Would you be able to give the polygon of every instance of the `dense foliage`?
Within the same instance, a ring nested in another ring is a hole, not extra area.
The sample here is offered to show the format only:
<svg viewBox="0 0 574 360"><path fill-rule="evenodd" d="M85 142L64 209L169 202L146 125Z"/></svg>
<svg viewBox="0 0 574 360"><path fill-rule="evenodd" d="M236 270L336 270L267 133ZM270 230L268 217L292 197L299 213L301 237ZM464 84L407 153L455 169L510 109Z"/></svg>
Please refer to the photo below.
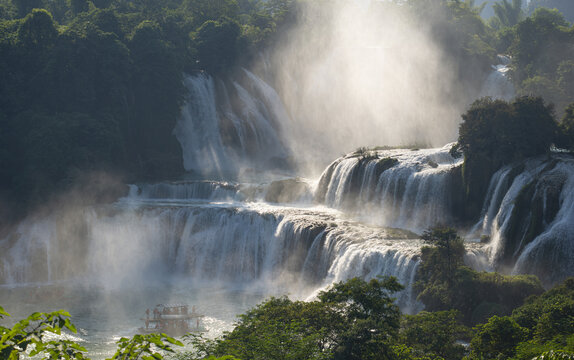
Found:
<svg viewBox="0 0 574 360"><path fill-rule="evenodd" d="M490 318L487 323L477 326L475 330L476 334L471 342L471 359L496 357L502 359L531 359L544 354L550 358L572 358L574 351L574 279L570 278L560 285L540 295L529 298L524 305L514 310L511 316Z"/></svg>
<svg viewBox="0 0 574 360"><path fill-rule="evenodd" d="M259 49L266 45L296 11L292 0L260 1L210 0L134 1L114 0L86 1L0 0L0 154L0 200L26 206L43 202L53 190L66 189L82 172L103 170L136 177L169 177L183 172L181 148L172 133L184 93L182 78L184 72L207 71L213 74L231 70L236 64L247 61ZM11 214L17 213L12 205Z"/></svg>
<svg viewBox="0 0 574 360"><path fill-rule="evenodd" d="M470 332L468 328L460 324L459 317L459 313L455 310L443 311L430 312L424 311L416 315L404 315L401 325L400 337L401 343L411 348L411 354L417 357L440 358L447 360L452 359L461 359L465 353L465 348L460 342L461 339L465 339L470 336Z"/></svg>
<svg viewBox="0 0 574 360"><path fill-rule="evenodd" d="M555 9L559 10L570 23L574 22L574 3L569 0L530 0L526 9L527 13L531 15L537 8L543 7L551 9Z"/></svg>
<svg viewBox="0 0 574 360"><path fill-rule="evenodd" d="M568 279L562 284L544 293L540 281L535 277L530 275L506 276L496 273L476 272L463 265L462 257L465 252L462 240L453 229L440 226L425 232L423 238L433 246L423 248L418 283L414 286L420 291L419 298L425 304L427 311L451 310L445 313L422 313L417 316L442 316L442 322L450 322L452 330L448 335L457 334L460 339L465 337L464 329L457 325L456 319L467 325L475 325L470 343L469 359L529 359L556 350L573 352L574 343L574 279ZM449 352L454 353L463 350L449 347ZM452 309L456 309L461 316L457 318ZM414 347L425 343L419 339ZM456 271L452 272L453 263L457 263ZM445 334L437 330L436 334ZM453 255L458 258L453 260Z"/></svg>
<svg viewBox="0 0 574 360"><path fill-rule="evenodd" d="M419 291L418 298L425 304L425 308L430 311L458 310L464 324L471 325L484 321L493 315L507 315L530 295L539 294L544 291L540 282L535 276L524 275L514 276L507 276L496 273L477 272L464 265L463 257L466 253L463 240L454 229L443 226L439 226L424 232L423 239L431 246L426 246L421 249L421 263L418 273L418 280L414 287Z"/></svg>
<svg viewBox="0 0 574 360"><path fill-rule="evenodd" d="M555 104L558 113L562 115L564 109L574 98L574 73L573 52L574 39L572 26L557 9L553 9L552 1L531 1L529 5L532 9L536 8L528 18L521 14L518 22L505 24L505 26L500 26L496 36L498 40L495 45L498 52L510 55L512 59L511 65L512 69L511 76L519 95L530 95L541 96L547 101ZM559 6L566 10L573 6L568 0L568 5Z"/></svg>
<svg viewBox="0 0 574 360"><path fill-rule="evenodd" d="M505 315L490 315L482 318L473 329L463 326L464 316L457 310L425 312L414 315L401 315L400 326L396 321L398 313L386 303L389 295L379 294L382 282L365 282L354 278L346 283L341 283L319 296L319 300L310 302L293 301L286 298L272 298L241 316L233 331L214 341L193 337L196 351L179 354L174 359L183 360L208 359L232 353L232 358L251 359L345 359L349 358L372 359L505 359L561 358L569 359L573 356L574 344L572 279L541 295L529 297L522 306L522 301L530 290L522 289L516 293L502 295L511 301ZM472 295L481 297L480 292L490 290L492 295L508 286L509 282L524 283L524 278L512 279L495 274L487 287L482 286ZM337 351L346 335L360 353L342 353ZM369 326L371 334L358 331L364 324L357 319L371 319ZM382 302L384 306L359 306L359 302L363 304L374 304ZM386 319L382 327L376 326L378 319ZM379 328L387 337L372 336L377 333ZM355 321L348 322L350 314L356 314ZM346 305L331 301L347 299ZM356 308L357 312L343 309L347 306ZM462 341L470 343L468 347L462 345ZM434 233L448 231L443 229Z"/></svg>
<svg viewBox="0 0 574 360"><path fill-rule="evenodd" d="M389 295L403 288L394 278L380 280L374 279L367 282L356 278L343 283L337 283L330 290L320 293L317 300L308 302L294 301L287 298L273 298L259 305L241 316L233 331L226 334L219 340L207 342L200 346L203 351L203 356L216 355L232 355L241 359L366 359L371 358L394 359L394 345L398 336L400 321L400 311Z"/></svg>
<svg viewBox="0 0 574 360"><path fill-rule="evenodd" d="M49 333L60 335L64 328L72 332L76 332L74 325L70 322L68 313L64 311L57 311L50 313L34 313L27 318L19 321L12 328L0 326L0 358L8 360L16 360L26 356L27 352L32 356L40 354L55 359L84 359L85 348L71 341L62 339L54 340L47 340L45 336ZM0 319L10 315L0 306Z"/></svg>
<svg viewBox="0 0 574 360"><path fill-rule="evenodd" d="M523 8L523 0L503 0L492 4L495 16L490 19L489 24L492 28L497 29L505 28L514 26L522 19L523 15L522 6Z"/></svg>

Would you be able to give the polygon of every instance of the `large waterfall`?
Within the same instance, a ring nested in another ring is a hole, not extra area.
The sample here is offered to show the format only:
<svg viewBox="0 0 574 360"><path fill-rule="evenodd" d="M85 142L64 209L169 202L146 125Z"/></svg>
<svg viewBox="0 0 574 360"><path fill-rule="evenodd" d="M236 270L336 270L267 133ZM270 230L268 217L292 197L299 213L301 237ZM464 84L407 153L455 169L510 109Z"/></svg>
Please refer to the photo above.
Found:
<svg viewBox="0 0 574 360"><path fill-rule="evenodd" d="M176 278L197 285L205 282L226 284L233 287L257 286L270 293L276 293L279 289L305 297L335 281L340 281L356 276L370 278L382 275L394 275L404 284L411 284L415 275L419 242L411 233L368 226L344 219L340 213L334 210L273 205L262 203L224 203L202 202L197 199L142 199L142 195L131 191L129 196L112 205L50 216L21 224L15 235L20 238L4 251L3 266L0 270L0 279L7 284L52 282L77 280L106 288L120 287L136 283L144 284ZM399 302L406 310L415 311L418 306L410 289L400 294ZM178 184L164 186L173 186L176 193Z"/></svg>
<svg viewBox="0 0 574 360"><path fill-rule="evenodd" d="M393 275L407 288L396 296L403 311L416 312L422 308L413 291L421 244L417 234L439 223L452 224L456 216L453 204L460 188L462 159L451 156L452 144L436 149L363 148L334 160L317 179L303 179L293 172L293 151L285 138L292 125L276 91L251 72L244 70L237 77L224 80L199 73L184 78L189 94L174 132L182 146L187 177L164 182L131 184L123 197L112 204L64 207L24 219L0 241L0 302L19 304L22 297L37 305L53 299L59 308L61 301L86 316L85 332L102 334L102 344L109 344L108 322L102 325L90 316L95 303L106 303L97 313L116 311L113 336L136 331L125 326L143 309L159 302L197 301L205 310L211 328L229 329L236 315L270 295L288 295L307 300L333 283L357 276L365 279ZM574 160L568 155L555 154L550 157L527 160L499 170L491 180L480 219L466 237L474 243L469 259L486 258L486 268L516 273L536 273L548 284L574 274ZM117 307L130 316L118 316ZM88 301L77 293L90 294Z"/></svg>

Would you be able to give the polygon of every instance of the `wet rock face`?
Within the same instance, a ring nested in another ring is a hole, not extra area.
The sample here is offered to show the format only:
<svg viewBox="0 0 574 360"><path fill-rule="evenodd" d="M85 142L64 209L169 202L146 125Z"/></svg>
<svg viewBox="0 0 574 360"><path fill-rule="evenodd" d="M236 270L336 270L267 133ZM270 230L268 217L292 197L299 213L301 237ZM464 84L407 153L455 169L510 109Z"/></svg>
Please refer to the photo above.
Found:
<svg viewBox="0 0 574 360"><path fill-rule="evenodd" d="M493 175L484 203L481 218L474 230L467 237L475 235L485 235L490 239L487 248L491 263L494 269L519 274L536 274L548 287L574 274L574 265L571 260L574 255L574 243L572 239L574 232L572 217L574 213L574 161L573 157L554 154L550 157L534 158L503 168Z"/></svg>
<svg viewBox="0 0 574 360"><path fill-rule="evenodd" d="M275 203L290 203L295 202L302 198L310 193L310 190L307 184L299 179L287 179L283 180L274 181L270 184L267 192L265 196L265 201Z"/></svg>
<svg viewBox="0 0 574 360"><path fill-rule="evenodd" d="M451 144L439 149L376 149L370 150L360 149L333 162L322 175L314 195L315 202L344 211L356 213L368 217L370 221L380 225L420 232L437 223L447 223L453 218L452 207L454 178L453 171L461 166L463 159L455 158L450 154Z"/></svg>

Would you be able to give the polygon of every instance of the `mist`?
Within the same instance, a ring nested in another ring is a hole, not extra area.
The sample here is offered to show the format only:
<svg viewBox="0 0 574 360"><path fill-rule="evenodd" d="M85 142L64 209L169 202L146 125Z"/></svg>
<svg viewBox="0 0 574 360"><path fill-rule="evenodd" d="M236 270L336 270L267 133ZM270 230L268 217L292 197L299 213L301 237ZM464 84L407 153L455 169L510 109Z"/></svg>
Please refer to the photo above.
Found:
<svg viewBox="0 0 574 360"><path fill-rule="evenodd" d="M271 62L275 72L276 87L292 117L292 124L288 138L296 157L305 159L306 170L320 168L342 154L360 147L379 146L441 146L456 139L461 111L466 101L456 92L456 79L441 51L420 22L415 20L407 7L387 2L353 1L321 1L302 4L300 21L293 31L285 35Z"/></svg>

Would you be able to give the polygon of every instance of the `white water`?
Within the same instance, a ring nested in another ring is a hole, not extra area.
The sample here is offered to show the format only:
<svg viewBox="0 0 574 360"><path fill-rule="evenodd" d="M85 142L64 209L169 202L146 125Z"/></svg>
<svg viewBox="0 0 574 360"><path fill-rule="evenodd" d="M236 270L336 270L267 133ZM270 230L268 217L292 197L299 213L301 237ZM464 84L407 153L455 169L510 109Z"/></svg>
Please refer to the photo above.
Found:
<svg viewBox="0 0 574 360"><path fill-rule="evenodd" d="M198 175L219 178L236 177L246 170L261 169L285 168L289 154L280 136L282 127L288 126L290 122L286 112L273 88L245 69L241 80L224 81L215 79L204 73L187 76L184 80L188 95L179 120L173 132L182 146L185 169Z"/></svg>
<svg viewBox="0 0 574 360"><path fill-rule="evenodd" d="M508 56L498 55L499 64L492 66L492 70L485 81L482 89L480 93L480 97L489 96L494 98L508 101L514 98L516 94L514 86L509 76L511 59Z"/></svg>
<svg viewBox="0 0 574 360"><path fill-rule="evenodd" d="M547 284L552 284L574 274L574 203L574 159L568 156L554 155L552 159L533 159L501 169L492 178L480 221L475 226L469 237L484 235L491 237L487 249L488 260L490 267L517 274L522 273L535 273ZM526 213L518 214L516 208L521 196L531 186L533 192L526 196ZM528 236L530 229L536 221L540 221L540 230L532 236ZM513 226L519 229L510 234ZM507 257L513 259L509 264Z"/></svg>
<svg viewBox="0 0 574 360"><path fill-rule="evenodd" d="M57 215L22 224L15 234L20 239L5 251L1 277L3 284L41 283L74 280L104 288L113 289L128 285L169 281L177 279L187 283L200 284L204 282L224 284L235 287L254 287L272 293L284 291L305 298L318 289L337 281L356 276L370 278L380 275L396 275L403 284L410 284L413 276L419 244L418 240L409 239L409 234L372 227L346 220L336 211L327 209L274 206L261 203L242 204L232 203L171 202L168 198L134 202L127 198L112 206ZM402 304L406 307L417 307L412 299L403 294Z"/></svg>
<svg viewBox="0 0 574 360"><path fill-rule="evenodd" d="M368 159L361 161L355 153L339 159L332 163L322 175L317 193L318 200L332 207L357 213L360 217L380 225L411 230L419 233L439 223L450 223L450 190L451 171L456 167L461 165L462 159L455 159L449 153L452 143L439 149L405 150L386 150L370 151ZM380 173L378 169L381 159L396 159L398 163Z"/></svg>

